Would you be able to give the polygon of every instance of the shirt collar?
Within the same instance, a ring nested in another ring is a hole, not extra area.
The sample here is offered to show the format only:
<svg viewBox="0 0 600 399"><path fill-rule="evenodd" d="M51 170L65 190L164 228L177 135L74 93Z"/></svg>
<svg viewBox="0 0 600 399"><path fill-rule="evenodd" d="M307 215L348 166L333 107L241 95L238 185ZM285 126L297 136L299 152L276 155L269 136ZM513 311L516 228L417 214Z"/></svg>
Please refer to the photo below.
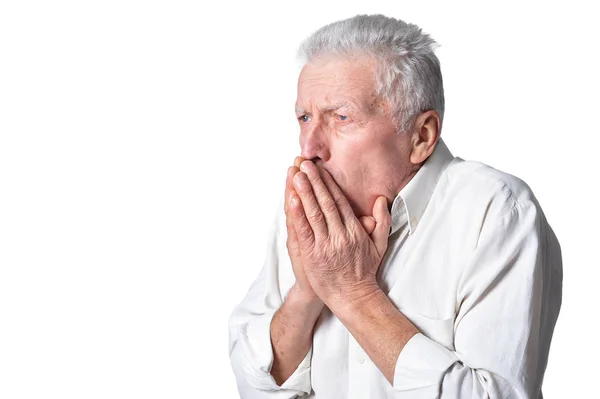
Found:
<svg viewBox="0 0 600 399"><path fill-rule="evenodd" d="M391 210L392 224L390 235L395 233L402 225L408 221L409 234L413 234L427 206L440 177L448 165L454 158L442 139L439 138L433 152L414 176L399 193L393 201Z"/></svg>

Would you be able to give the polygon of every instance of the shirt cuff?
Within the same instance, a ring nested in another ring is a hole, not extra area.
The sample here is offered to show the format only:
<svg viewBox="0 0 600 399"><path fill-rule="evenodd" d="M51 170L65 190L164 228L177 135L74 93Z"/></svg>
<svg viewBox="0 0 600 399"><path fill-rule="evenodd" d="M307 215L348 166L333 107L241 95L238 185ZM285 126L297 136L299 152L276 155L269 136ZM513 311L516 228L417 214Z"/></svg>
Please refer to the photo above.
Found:
<svg viewBox="0 0 600 399"><path fill-rule="evenodd" d="M239 343L242 347L245 360L244 368L248 383L252 386L257 389L268 391L277 391L282 390L295 391L299 394L305 393L309 395L311 391L310 370L312 354L312 346L293 374L279 387L270 373L273 361L273 351L271 341L270 326L274 313L268 314L257 317L243 329L240 330L240 336Z"/></svg>
<svg viewBox="0 0 600 399"><path fill-rule="evenodd" d="M432 340L421 333L416 333L406 344L400 353L396 363L393 384L394 390L403 391L419 390L426 397L436 397L439 392L439 388L445 373L455 362L459 361L458 357L451 351L439 343Z"/></svg>

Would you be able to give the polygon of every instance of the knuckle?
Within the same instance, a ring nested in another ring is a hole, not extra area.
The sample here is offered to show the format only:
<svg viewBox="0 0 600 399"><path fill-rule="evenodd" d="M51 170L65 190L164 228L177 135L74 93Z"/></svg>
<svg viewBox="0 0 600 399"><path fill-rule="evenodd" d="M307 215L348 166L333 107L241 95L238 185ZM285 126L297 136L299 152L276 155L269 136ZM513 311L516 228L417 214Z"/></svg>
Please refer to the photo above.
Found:
<svg viewBox="0 0 600 399"><path fill-rule="evenodd" d="M346 236L345 234L336 234L334 238L334 245L338 248L345 248L349 245L349 241Z"/></svg>
<svg viewBox="0 0 600 399"><path fill-rule="evenodd" d="M306 237L310 235L311 233L311 229L309 225L305 224L303 224L300 229L299 234L304 237Z"/></svg>
<svg viewBox="0 0 600 399"><path fill-rule="evenodd" d="M294 256L294 257L298 255L298 248L297 244L288 242L286 245L288 252L291 255L289 256Z"/></svg>
<svg viewBox="0 0 600 399"><path fill-rule="evenodd" d="M310 184L298 183L297 182L298 186L296 187L294 187L298 193L302 194L304 196L301 198L306 198L307 196L312 194L312 190L310 186Z"/></svg>
<svg viewBox="0 0 600 399"><path fill-rule="evenodd" d="M342 208L343 209L349 207L349 204L346 198L342 196L339 196L335 198L335 203L338 208Z"/></svg>
<svg viewBox="0 0 600 399"><path fill-rule="evenodd" d="M330 200L326 200L323 205L324 210L329 213L332 213L337 211L337 207L336 202Z"/></svg>
<svg viewBox="0 0 600 399"><path fill-rule="evenodd" d="M309 173L308 176L310 181L313 185L316 184L320 183L321 180L320 177L318 173Z"/></svg>
<svg viewBox="0 0 600 399"><path fill-rule="evenodd" d="M320 210L316 209L315 209L311 211L309 218L314 222L318 224L320 224L324 222L324 218L323 214Z"/></svg>
<svg viewBox="0 0 600 399"><path fill-rule="evenodd" d="M290 230L294 229L293 228L293 221L290 217L286 217L286 228L289 235Z"/></svg>

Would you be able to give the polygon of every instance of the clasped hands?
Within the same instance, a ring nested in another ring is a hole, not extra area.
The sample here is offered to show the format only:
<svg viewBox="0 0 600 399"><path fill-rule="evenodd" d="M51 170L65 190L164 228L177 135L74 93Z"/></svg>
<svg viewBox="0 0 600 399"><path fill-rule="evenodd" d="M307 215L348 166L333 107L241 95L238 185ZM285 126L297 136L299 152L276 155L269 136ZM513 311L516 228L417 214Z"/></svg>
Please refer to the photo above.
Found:
<svg viewBox="0 0 600 399"><path fill-rule="evenodd" d="M331 309L361 301L380 289L375 278L387 246L391 220L385 196L378 197L373 207L373 216L356 217L349 202L331 176L325 169L316 166L313 162L297 157L293 165L288 169L284 202L287 231L287 247L296 280L291 291L314 303L322 302Z"/></svg>

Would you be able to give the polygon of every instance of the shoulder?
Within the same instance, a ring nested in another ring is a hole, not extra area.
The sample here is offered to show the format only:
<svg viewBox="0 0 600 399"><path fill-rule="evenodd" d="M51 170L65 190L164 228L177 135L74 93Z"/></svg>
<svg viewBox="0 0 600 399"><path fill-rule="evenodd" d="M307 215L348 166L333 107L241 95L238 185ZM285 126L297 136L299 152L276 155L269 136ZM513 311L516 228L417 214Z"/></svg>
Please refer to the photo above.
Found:
<svg viewBox="0 0 600 399"><path fill-rule="evenodd" d="M535 196L528 184L518 177L494 168L481 162L471 161L465 161L457 157L447 168L441 183L443 194L448 204L454 206L472 208L485 207L487 216L493 216L502 217L523 208L534 208L539 209L539 205Z"/></svg>

